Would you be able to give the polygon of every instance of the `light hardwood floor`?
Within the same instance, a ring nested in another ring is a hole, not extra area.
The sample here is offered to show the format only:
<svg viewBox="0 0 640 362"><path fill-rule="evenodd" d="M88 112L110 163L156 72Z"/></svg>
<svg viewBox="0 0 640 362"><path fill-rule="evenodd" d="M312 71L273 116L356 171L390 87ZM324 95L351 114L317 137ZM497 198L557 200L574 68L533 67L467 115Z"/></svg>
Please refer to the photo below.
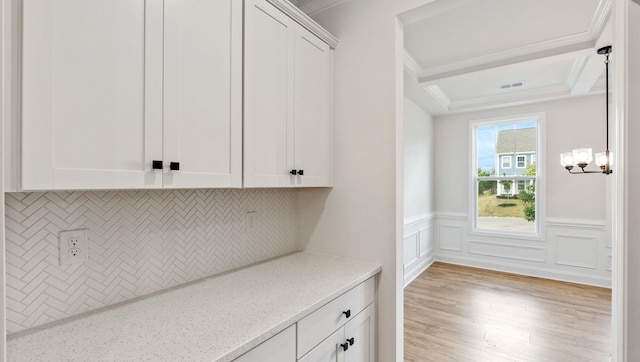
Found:
<svg viewBox="0 0 640 362"><path fill-rule="evenodd" d="M406 287L404 292L405 322L405 361L414 362L435 361L439 362L454 361L492 362L509 361L610 361L611 321L611 289L594 287L447 264L437 262Z"/></svg>

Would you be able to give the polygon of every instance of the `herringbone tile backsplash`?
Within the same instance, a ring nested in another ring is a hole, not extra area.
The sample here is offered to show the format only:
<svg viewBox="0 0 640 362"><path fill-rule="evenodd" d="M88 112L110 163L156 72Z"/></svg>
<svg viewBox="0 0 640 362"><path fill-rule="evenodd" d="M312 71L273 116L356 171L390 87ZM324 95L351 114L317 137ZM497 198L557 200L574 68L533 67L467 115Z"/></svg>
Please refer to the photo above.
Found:
<svg viewBox="0 0 640 362"><path fill-rule="evenodd" d="M6 253L7 333L13 333L211 275L298 250L297 233L297 192L293 190L271 190L202 190L13 193L6 193ZM84 264L58 266L58 231L88 228L89 258ZM246 232L245 213L256 210L257 226L255 232Z"/></svg>

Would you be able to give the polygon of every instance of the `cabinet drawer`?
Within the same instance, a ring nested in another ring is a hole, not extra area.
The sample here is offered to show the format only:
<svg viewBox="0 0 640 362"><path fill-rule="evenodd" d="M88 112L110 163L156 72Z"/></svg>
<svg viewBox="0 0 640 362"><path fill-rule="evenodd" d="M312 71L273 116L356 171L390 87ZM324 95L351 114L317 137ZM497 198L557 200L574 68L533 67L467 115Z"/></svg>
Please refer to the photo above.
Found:
<svg viewBox="0 0 640 362"><path fill-rule="evenodd" d="M246 353L238 358L233 361L235 362L295 362L295 324L294 324Z"/></svg>
<svg viewBox="0 0 640 362"><path fill-rule="evenodd" d="M323 340L363 310L374 301L375 285L374 276L323 306L316 311L299 321L297 329L297 341L298 345L297 354L298 358L304 355ZM348 312L349 318L344 312Z"/></svg>

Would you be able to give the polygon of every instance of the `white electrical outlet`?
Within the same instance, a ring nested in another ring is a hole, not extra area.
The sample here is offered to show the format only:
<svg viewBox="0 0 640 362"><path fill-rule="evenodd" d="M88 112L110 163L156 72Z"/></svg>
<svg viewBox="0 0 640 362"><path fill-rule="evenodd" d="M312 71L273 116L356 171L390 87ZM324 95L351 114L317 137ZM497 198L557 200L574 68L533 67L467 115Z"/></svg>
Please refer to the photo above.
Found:
<svg viewBox="0 0 640 362"><path fill-rule="evenodd" d="M78 229L80 230L60 231L59 234L59 253L60 265L80 264L87 260L88 256L88 248L87 229Z"/></svg>

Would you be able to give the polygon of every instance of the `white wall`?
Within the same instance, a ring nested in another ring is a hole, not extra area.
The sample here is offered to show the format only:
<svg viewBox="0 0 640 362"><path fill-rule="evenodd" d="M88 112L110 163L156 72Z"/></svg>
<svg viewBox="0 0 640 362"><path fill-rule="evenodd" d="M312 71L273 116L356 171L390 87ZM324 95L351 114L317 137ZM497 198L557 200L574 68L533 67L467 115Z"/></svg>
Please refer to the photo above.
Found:
<svg viewBox="0 0 640 362"><path fill-rule="evenodd" d="M432 214L432 197L433 189L432 174L434 174L433 155L433 121L431 115L414 102L405 97L404 102L404 214L405 222L424 218Z"/></svg>
<svg viewBox="0 0 640 362"><path fill-rule="evenodd" d="M405 96L404 102L404 206L403 257L404 285L407 285L433 262L435 257L432 232L432 203L434 166L433 159L433 121L431 115L413 101Z"/></svg>

